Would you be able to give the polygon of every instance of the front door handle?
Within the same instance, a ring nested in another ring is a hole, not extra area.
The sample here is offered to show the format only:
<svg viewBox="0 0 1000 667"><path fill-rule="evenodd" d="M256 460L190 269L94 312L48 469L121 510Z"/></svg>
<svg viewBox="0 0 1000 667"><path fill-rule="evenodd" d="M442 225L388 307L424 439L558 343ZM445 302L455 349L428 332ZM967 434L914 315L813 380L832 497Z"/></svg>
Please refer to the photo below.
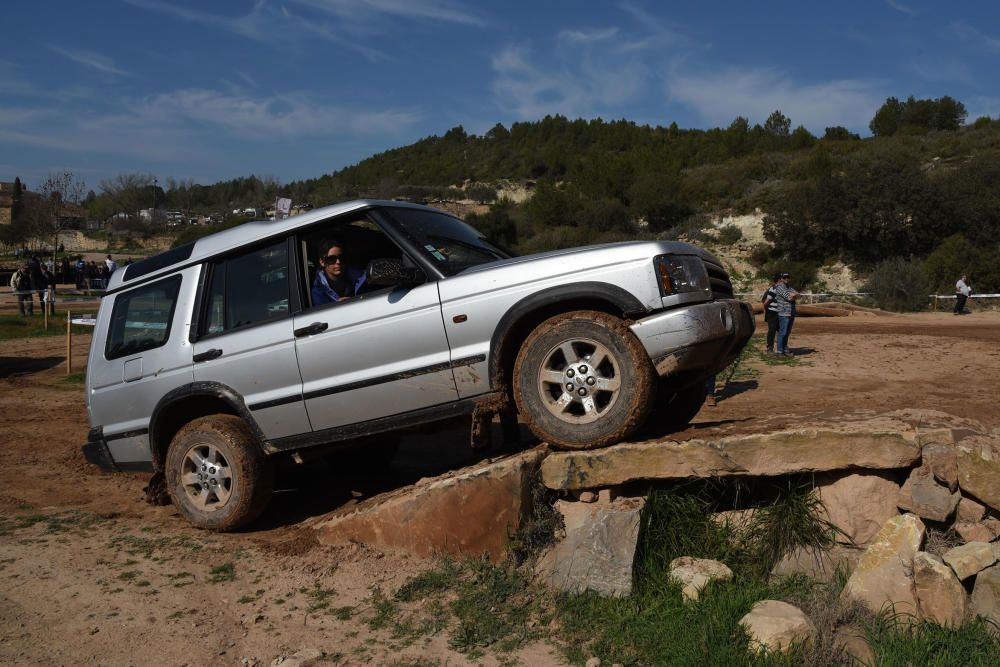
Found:
<svg viewBox="0 0 1000 667"><path fill-rule="evenodd" d="M304 327L294 330L295 337L304 337L320 333L328 329L328 323L324 322L316 322Z"/></svg>
<svg viewBox="0 0 1000 667"><path fill-rule="evenodd" d="M214 348L204 352L196 354L192 357L194 362L201 362L206 361L217 358L223 354L223 350Z"/></svg>

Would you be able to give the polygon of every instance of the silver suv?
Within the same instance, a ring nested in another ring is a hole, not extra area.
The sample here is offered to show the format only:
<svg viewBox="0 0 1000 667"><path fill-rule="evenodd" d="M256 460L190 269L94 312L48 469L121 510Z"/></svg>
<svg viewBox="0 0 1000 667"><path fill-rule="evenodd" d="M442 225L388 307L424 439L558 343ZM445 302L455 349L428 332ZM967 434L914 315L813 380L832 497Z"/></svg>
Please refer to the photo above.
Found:
<svg viewBox="0 0 1000 667"><path fill-rule="evenodd" d="M737 356L755 328L750 307L734 299L727 273L711 254L690 245L672 242L618 243L514 257L459 219L433 208L392 201L354 201L317 210L282 221L246 223L115 271L99 311L86 377L86 399L91 427L85 450L88 460L111 470L149 470L160 478L177 509L196 526L218 530L234 529L253 520L267 505L272 485L271 461L277 455L342 448L367 436L468 413L481 425L498 413L510 423L515 410L539 438L561 449L604 447L629 437L655 413L660 424L681 428L697 413L705 398L705 381Z"/></svg>

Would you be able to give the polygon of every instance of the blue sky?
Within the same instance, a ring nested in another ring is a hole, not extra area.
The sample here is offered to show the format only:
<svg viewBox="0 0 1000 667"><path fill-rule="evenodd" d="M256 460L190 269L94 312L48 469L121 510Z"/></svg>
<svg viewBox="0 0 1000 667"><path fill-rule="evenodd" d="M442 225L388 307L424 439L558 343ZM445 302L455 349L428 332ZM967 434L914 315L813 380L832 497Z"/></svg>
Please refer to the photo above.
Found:
<svg viewBox="0 0 1000 667"><path fill-rule="evenodd" d="M534 121L548 114L703 128L728 125L738 114L760 123L776 108L819 135L830 125L844 125L867 136L867 123L887 96L954 97L966 104L970 118L1000 115L1000 3L917 0L806 2L533 1L475 2L461 0L173 0L19 1L3 5L4 35L0 42L0 181L19 177L33 188L53 170L73 169L92 189L119 173L137 172L209 183L253 173L287 181L320 176L382 151L459 126L480 135L498 122Z"/></svg>

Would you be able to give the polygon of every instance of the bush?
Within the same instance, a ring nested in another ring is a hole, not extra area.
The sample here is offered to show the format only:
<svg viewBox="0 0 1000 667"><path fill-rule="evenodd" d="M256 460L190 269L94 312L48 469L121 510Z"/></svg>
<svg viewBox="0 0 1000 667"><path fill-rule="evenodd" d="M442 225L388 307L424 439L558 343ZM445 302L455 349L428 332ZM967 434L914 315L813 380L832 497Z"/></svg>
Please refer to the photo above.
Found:
<svg viewBox="0 0 1000 667"><path fill-rule="evenodd" d="M717 235L718 242L723 245L733 245L743 238L742 230L737 226L733 224L727 224L720 228Z"/></svg>
<svg viewBox="0 0 1000 667"><path fill-rule="evenodd" d="M886 310L905 312L926 309L930 287L927 276L922 264L917 261L910 261L897 257L883 261L877 266L869 278L865 291L872 292L874 299L878 306Z"/></svg>

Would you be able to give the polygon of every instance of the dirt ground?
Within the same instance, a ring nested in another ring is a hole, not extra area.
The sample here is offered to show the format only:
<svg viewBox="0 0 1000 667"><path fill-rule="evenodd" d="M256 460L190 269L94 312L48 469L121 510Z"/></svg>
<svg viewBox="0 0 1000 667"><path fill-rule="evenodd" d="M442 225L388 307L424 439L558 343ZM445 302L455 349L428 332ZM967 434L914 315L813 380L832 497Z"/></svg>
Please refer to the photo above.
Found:
<svg viewBox="0 0 1000 667"><path fill-rule="evenodd" d="M242 533L220 535L191 530L170 507L153 507L142 502L146 474L104 474L85 463L79 450L88 429L80 384L64 384L64 338L0 341L0 583L0 663L14 665L263 664L306 647L325 651L331 661L347 664L500 664L491 652L473 662L449 647L446 631L412 642L369 627L381 594L390 595L410 577L430 567L430 561L355 544L335 548L314 543L307 521L347 503L492 455L470 451L462 424L440 434L407 437L389 473L373 480L351 471L333 471L319 463L280 470L275 498L261 521ZM750 371L726 387L717 408L705 407L681 438L751 432L826 418L907 408L934 409L977 420L992 430L1000 427L1000 313L978 313L961 317L945 314L799 319L792 334L793 364L770 365L753 358ZM547 645L528 646L512 657L524 664L556 664L560 657ZM86 340L76 340L74 366L82 369L86 360Z"/></svg>

